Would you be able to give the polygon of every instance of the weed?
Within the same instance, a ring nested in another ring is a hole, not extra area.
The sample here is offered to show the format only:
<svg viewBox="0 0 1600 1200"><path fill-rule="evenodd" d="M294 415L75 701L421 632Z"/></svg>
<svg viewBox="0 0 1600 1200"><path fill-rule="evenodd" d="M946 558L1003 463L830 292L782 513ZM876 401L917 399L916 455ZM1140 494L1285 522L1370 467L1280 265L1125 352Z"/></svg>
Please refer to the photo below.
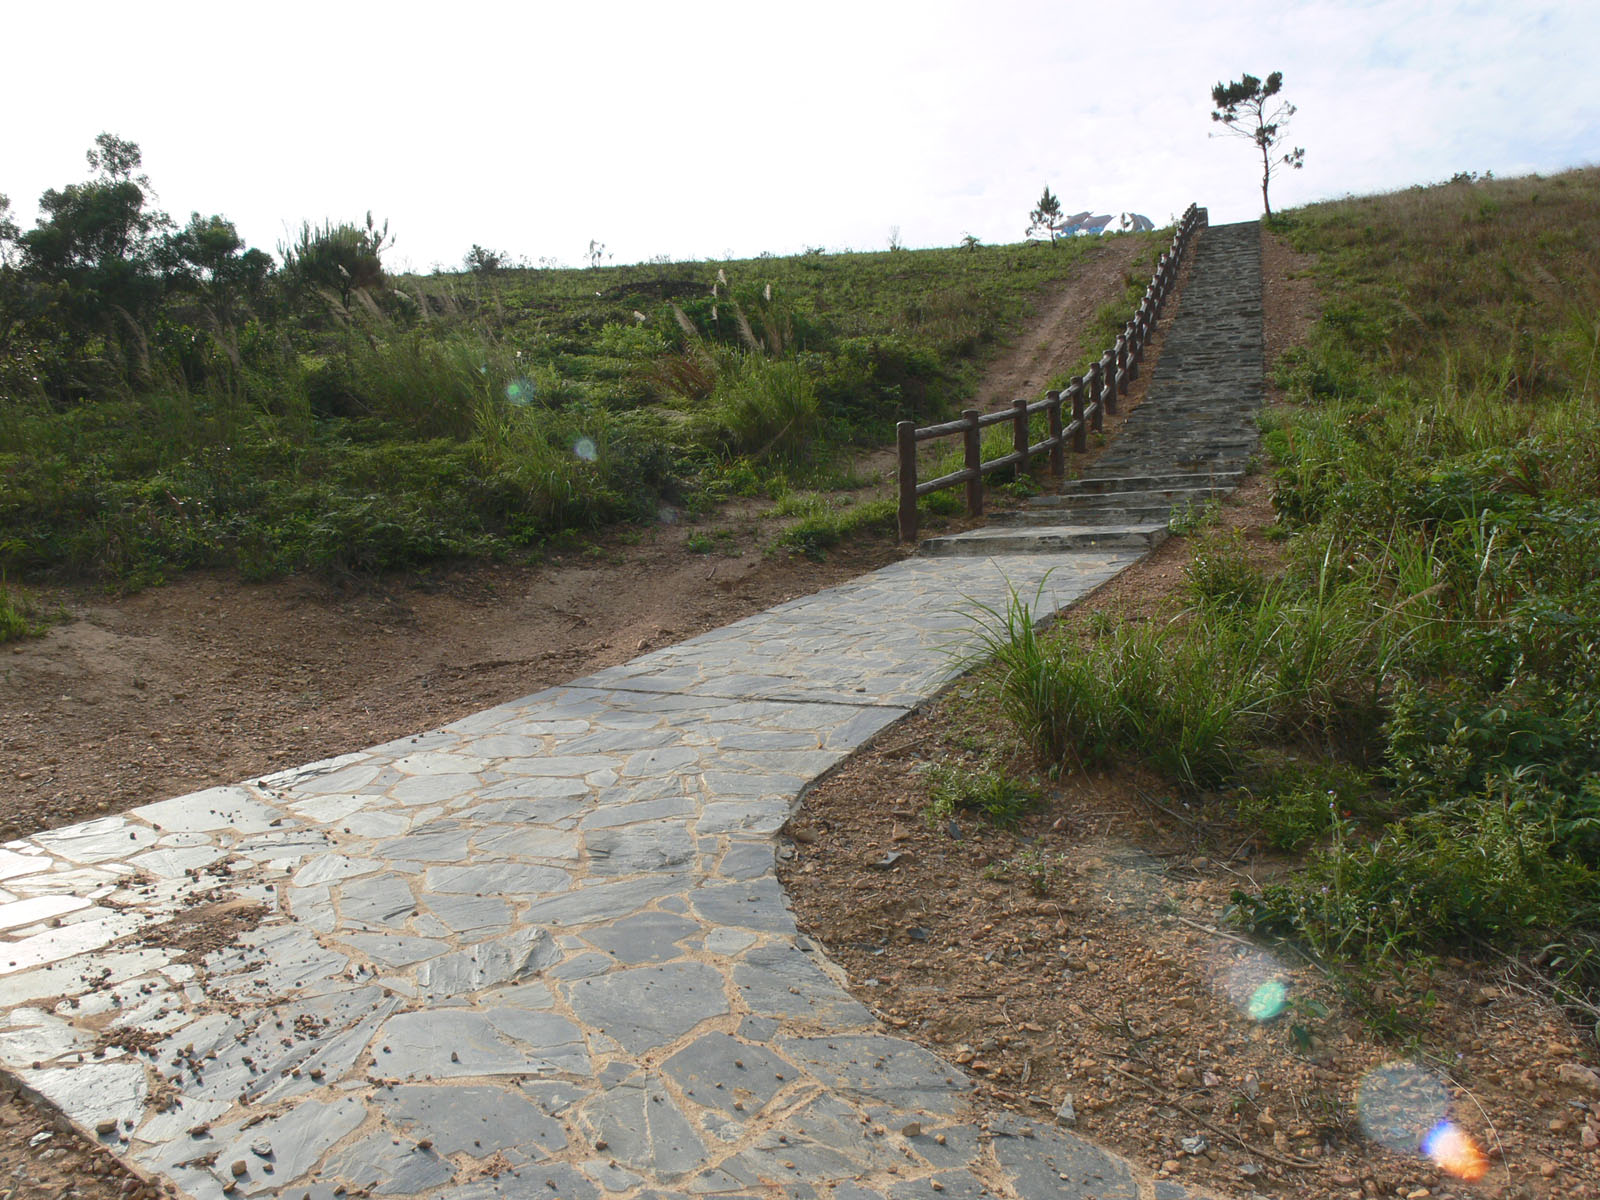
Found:
<svg viewBox="0 0 1600 1200"><path fill-rule="evenodd" d="M1212 497L1201 504L1186 501L1172 509L1167 522L1169 532L1176 536L1190 536L1216 524L1220 517L1220 503Z"/></svg>
<svg viewBox="0 0 1600 1200"><path fill-rule="evenodd" d="M1213 533L1198 541L1184 570L1190 592L1197 603L1233 610L1247 609L1259 604L1266 590L1266 579L1262 570L1251 562L1247 544L1240 532L1234 531L1230 534Z"/></svg>
<svg viewBox="0 0 1600 1200"><path fill-rule="evenodd" d="M939 766L931 771L930 802L923 815L930 827L938 826L959 811L975 813L997 825L1015 824L1037 801L1037 793L1001 771L989 768L971 772L959 768Z"/></svg>
<svg viewBox="0 0 1600 1200"><path fill-rule="evenodd" d="M42 632L42 626L37 619L39 615L36 606L24 596L13 593L10 589L0 583L0 644L38 635Z"/></svg>
<svg viewBox="0 0 1600 1200"><path fill-rule="evenodd" d="M883 498L839 507L814 494L808 494L804 500L792 501L786 496L774 510L779 516L797 515L801 518L775 538L774 545L799 551L809 558L820 559L828 548L853 535L867 530L886 531L893 528L897 510L893 498Z"/></svg>
<svg viewBox="0 0 1600 1200"><path fill-rule="evenodd" d="M1043 261L1014 247L801 256L721 264L716 296L703 263L496 271L390 279L388 289L270 289L254 314L239 308L231 325L171 309L120 348L62 349L59 331L29 339L26 359L0 359L8 402L0 419L0 568L62 568L137 587L196 566L237 566L253 579L306 569L340 572L414 567L441 557L499 554L606 523L652 518L666 504L697 513L730 496L777 495L786 476L829 491L858 481L827 466L851 445L883 445L898 418L941 418L972 391L980 354L1021 322L1035 293L1093 250L1086 244ZM791 535L796 547L814 555L858 528L889 526L883 507L823 518ZM930 513L955 508L960 497L939 494L924 501ZM330 231L304 230L306 246Z"/></svg>
<svg viewBox="0 0 1600 1200"><path fill-rule="evenodd" d="M1067 862L1066 855L1052 854L1035 845L1030 845L1007 858L990 864L984 868L982 873L985 878L1003 881L1019 877L1036 897L1046 897L1059 881Z"/></svg>
<svg viewBox="0 0 1600 1200"><path fill-rule="evenodd" d="M1300 249L1319 254L1325 312L1308 345L1274 366L1297 407L1263 423L1291 572L1265 589L1270 601L1320 615L1280 677L1303 694L1299 730L1323 729L1324 778L1311 770L1252 780L1240 809L1283 845L1314 845L1303 871L1242 901L1252 925L1299 939L1326 956L1398 968L1474 939L1510 951L1565 947L1559 987L1580 991L1600 984L1600 966L1585 948L1600 942L1600 701L1600 569L1592 550L1600 531L1600 435L1592 370L1595 322L1572 314L1600 312L1600 272L1578 246L1597 232L1594 201L1600 176L1591 170L1539 181L1486 181L1310 207L1286 216L1285 230ZM1203 607L1231 594L1231 569L1214 559L1190 571Z"/></svg>

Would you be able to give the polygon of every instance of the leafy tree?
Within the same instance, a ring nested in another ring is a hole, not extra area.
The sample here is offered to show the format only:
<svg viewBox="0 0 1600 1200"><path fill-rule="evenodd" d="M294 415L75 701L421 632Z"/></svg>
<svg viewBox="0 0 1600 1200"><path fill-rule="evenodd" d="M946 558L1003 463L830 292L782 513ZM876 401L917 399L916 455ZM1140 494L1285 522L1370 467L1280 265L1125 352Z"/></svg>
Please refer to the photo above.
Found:
<svg viewBox="0 0 1600 1200"><path fill-rule="evenodd" d="M1030 238L1047 232L1052 242L1058 239L1062 210L1059 200L1046 185L1037 206L1030 213L1030 224L1025 235Z"/></svg>
<svg viewBox="0 0 1600 1200"><path fill-rule="evenodd" d="M1279 95L1282 85L1282 71L1274 71L1264 82L1250 74L1225 85L1219 82L1212 89L1212 99L1216 107L1211 114L1213 122L1222 124L1228 134L1252 141L1257 147L1262 158L1263 172L1261 187L1266 217L1271 217L1268 189L1271 177L1284 167L1299 169L1303 166L1305 150L1299 146L1280 156L1276 154L1289 120L1298 111L1294 105L1286 101L1271 102Z"/></svg>
<svg viewBox="0 0 1600 1200"><path fill-rule="evenodd" d="M0 268L10 264L11 251L20 235L19 228L11 217L11 200L5 195L0 193Z"/></svg>
<svg viewBox="0 0 1600 1200"><path fill-rule="evenodd" d="M160 257L169 290L206 295L219 322L230 322L241 303L260 301L272 271L271 257L258 249L246 249L233 223L218 215L203 217L195 211L186 226L164 239Z"/></svg>
<svg viewBox="0 0 1600 1200"><path fill-rule="evenodd" d="M11 202L7 196L0 194L0 389L8 386L9 367L16 346L25 330L33 303L33 290L14 265L20 230L11 216Z"/></svg>
<svg viewBox="0 0 1600 1200"><path fill-rule="evenodd" d="M159 298L161 288L152 263L160 232L172 224L166 214L149 206L153 196L147 176L135 173L142 162L138 145L103 132L85 157L98 175L88 182L46 191L39 202L44 215L35 228L19 237L23 269L36 280L66 287L70 317L82 326L104 325L115 309L132 319Z"/></svg>

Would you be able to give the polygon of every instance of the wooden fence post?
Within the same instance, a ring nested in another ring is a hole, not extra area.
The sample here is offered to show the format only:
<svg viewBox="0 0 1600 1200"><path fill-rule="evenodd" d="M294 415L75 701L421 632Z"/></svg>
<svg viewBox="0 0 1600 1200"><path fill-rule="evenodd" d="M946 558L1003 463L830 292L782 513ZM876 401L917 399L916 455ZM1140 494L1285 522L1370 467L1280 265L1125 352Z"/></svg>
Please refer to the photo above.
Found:
<svg viewBox="0 0 1600 1200"><path fill-rule="evenodd" d="M1089 403L1094 409L1092 419L1092 430L1097 433L1102 430L1104 409L1103 369L1102 362L1098 360L1090 367Z"/></svg>
<svg viewBox="0 0 1600 1200"><path fill-rule="evenodd" d="M1049 436L1052 442L1050 460L1050 467L1052 474L1058 477L1063 476L1065 469L1064 424L1062 418L1062 393L1057 390L1047 391L1049 430Z"/></svg>
<svg viewBox="0 0 1600 1200"><path fill-rule="evenodd" d="M1028 402L1024 399L1015 399L1013 403L1013 449L1020 457L1017 469L1018 476L1027 473L1030 463L1029 449L1030 445L1030 425L1028 409Z"/></svg>
<svg viewBox="0 0 1600 1200"><path fill-rule="evenodd" d="M983 513L983 486L981 470L982 458L981 433L979 424L980 412L976 409L963 410L962 418L966 425L963 431L964 459L965 469L968 474L966 488L968 515L976 517Z"/></svg>
<svg viewBox="0 0 1600 1200"><path fill-rule="evenodd" d="M1101 355L1102 379L1102 391L1103 407L1106 415L1115 415L1117 409L1118 387L1116 376L1116 363L1114 351L1109 349Z"/></svg>
<svg viewBox="0 0 1600 1200"><path fill-rule="evenodd" d="M1072 385L1070 390L1073 418L1075 423L1074 440L1074 453L1084 453L1087 449L1087 434L1083 388L1081 380Z"/></svg>
<svg viewBox="0 0 1600 1200"><path fill-rule="evenodd" d="M899 481L898 540L902 542L916 541L917 532L916 459L915 421L899 421L896 425Z"/></svg>

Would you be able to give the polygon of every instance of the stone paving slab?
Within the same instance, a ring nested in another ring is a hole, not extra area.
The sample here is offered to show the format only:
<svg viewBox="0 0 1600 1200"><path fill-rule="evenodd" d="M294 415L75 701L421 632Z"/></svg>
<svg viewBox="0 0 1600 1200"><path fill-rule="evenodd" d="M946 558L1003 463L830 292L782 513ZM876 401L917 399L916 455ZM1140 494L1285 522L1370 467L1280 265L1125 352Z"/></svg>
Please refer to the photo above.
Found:
<svg viewBox="0 0 1600 1200"><path fill-rule="evenodd" d="M841 986L838 972L797 929L774 871L775 835L808 783L950 681L975 643L974 611L1003 610L1013 589L1042 613L1061 608L1137 559L1136 549L909 561L619 666L370 750L7 843L0 851L0 1060L12 1075L126 1160L190 1196L619 1197L1139 1196L1144 1188L1124 1161L1061 1129L997 1133L975 1122L969 1080L929 1051L890 1035ZM196 937L228 919L239 924L230 937Z"/></svg>

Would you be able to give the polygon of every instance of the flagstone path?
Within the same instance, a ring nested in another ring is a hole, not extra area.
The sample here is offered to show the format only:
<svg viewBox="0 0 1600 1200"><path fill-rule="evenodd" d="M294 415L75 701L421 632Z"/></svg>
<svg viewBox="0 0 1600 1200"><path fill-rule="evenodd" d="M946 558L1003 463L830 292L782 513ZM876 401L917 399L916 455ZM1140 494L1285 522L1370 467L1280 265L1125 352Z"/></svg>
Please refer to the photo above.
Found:
<svg viewBox="0 0 1600 1200"><path fill-rule="evenodd" d="M0 848L0 1062L13 1077L131 1163L190 1197L416 1195L443 1200L727 1197L1180 1199L1192 1195L1055 1124L981 1112L960 1069L887 1030L842 988L837 971L797 929L774 873L775 835L807 784L949 682L978 643L975 615L1004 609L1013 589L1042 613L1066 606L1139 558L1145 547L1112 545L1064 552L914 558L691 640L419 735L313 765L11 842Z"/></svg>

